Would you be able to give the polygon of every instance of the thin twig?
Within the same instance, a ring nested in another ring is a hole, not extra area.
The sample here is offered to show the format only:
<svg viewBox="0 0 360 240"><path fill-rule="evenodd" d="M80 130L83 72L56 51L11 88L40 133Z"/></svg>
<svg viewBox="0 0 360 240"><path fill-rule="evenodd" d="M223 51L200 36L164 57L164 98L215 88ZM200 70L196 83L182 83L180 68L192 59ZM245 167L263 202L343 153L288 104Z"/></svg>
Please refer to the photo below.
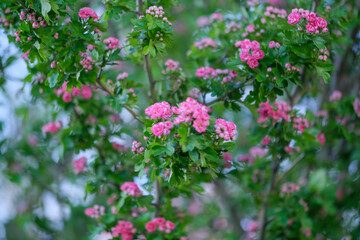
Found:
<svg viewBox="0 0 360 240"><path fill-rule="evenodd" d="M150 55L148 54L146 55L144 55L144 67L147 74L148 79L149 83L149 96L153 102L156 102L155 82L153 76L152 70L151 68Z"/></svg>
<svg viewBox="0 0 360 240"><path fill-rule="evenodd" d="M234 89L233 89L222 96L217 98L214 100L208 103L206 103L207 106L211 105L217 102L224 100L231 94L237 91L239 91L240 88L236 88Z"/></svg>
<svg viewBox="0 0 360 240"><path fill-rule="evenodd" d="M275 185L282 181L299 163L300 161L304 159L304 154L301 154L286 171L282 172L278 178L277 179Z"/></svg>

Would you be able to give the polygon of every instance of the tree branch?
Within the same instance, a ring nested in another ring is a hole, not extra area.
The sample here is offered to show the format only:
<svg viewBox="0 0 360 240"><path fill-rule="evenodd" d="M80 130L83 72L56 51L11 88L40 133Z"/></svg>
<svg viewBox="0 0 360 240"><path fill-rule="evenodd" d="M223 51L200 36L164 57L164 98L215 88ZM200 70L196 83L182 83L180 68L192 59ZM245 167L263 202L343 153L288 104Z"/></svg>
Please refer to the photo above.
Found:
<svg viewBox="0 0 360 240"><path fill-rule="evenodd" d="M148 79L149 83L149 92L148 94L150 98L153 102L156 102L155 82L153 76L152 70L151 68L150 55L148 54L146 55L144 55L144 67L147 74Z"/></svg>
<svg viewBox="0 0 360 240"><path fill-rule="evenodd" d="M303 160L305 155L303 154L301 154L286 171L282 172L278 178L277 179L275 185L282 181L299 163L302 159Z"/></svg>

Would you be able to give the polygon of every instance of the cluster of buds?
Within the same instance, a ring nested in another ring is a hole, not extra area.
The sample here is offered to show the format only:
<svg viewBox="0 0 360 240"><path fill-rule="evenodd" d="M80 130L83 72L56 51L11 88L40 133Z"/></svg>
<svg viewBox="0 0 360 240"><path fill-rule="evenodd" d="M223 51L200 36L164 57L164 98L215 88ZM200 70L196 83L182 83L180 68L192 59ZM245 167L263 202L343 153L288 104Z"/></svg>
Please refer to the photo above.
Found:
<svg viewBox="0 0 360 240"><path fill-rule="evenodd" d="M104 206L94 205L94 207L92 208L88 208L85 210L85 214L90 217L93 218L99 218L99 217L104 215L105 213L105 208Z"/></svg>
<svg viewBox="0 0 360 240"><path fill-rule="evenodd" d="M285 67L287 70L288 71L295 71L299 72L302 70L294 65L291 65L291 63L285 63Z"/></svg>
<svg viewBox="0 0 360 240"><path fill-rule="evenodd" d="M131 147L132 152L136 154L136 153L141 154L143 154L144 150L144 149L141 145L141 143L136 141L135 139L132 143L132 149Z"/></svg>
<svg viewBox="0 0 360 240"><path fill-rule="evenodd" d="M162 19L164 23L165 22L166 22L170 25L172 25L173 24L169 21L168 20L166 16L165 18L165 13L162 6L156 7L158 6L151 6L146 10L146 14L149 14L155 17L155 18Z"/></svg>
<svg viewBox="0 0 360 240"><path fill-rule="evenodd" d="M37 28L41 27L45 27L47 26L47 22L41 17L39 17L36 19L35 13L27 13L23 11L22 11L20 15L20 19L24 21L30 21L28 22L32 23L32 27L36 29Z"/></svg>
<svg viewBox="0 0 360 240"><path fill-rule="evenodd" d="M264 16L265 16L275 19L277 17L284 19L286 18L287 14L286 10L284 9L280 9L275 7L275 8L272 6L268 6L267 8L266 6L266 11L264 12Z"/></svg>
<svg viewBox="0 0 360 240"><path fill-rule="evenodd" d="M82 58L82 61L81 59L80 64L85 68L85 72L91 71L93 69L93 65L92 65L95 61L89 56L87 55L89 54L84 53L80 53Z"/></svg>
<svg viewBox="0 0 360 240"><path fill-rule="evenodd" d="M159 31L158 30L155 36L157 40L158 39L161 41L163 41L163 33L162 33Z"/></svg>
<svg viewBox="0 0 360 240"><path fill-rule="evenodd" d="M320 52L318 58L318 59L323 61L327 61L328 57L329 57L330 53L326 47L324 48L326 49L320 49L319 52ZM313 50L316 51L316 49Z"/></svg>
<svg viewBox="0 0 360 240"><path fill-rule="evenodd" d="M297 24L301 22L302 18L307 22L306 27L305 25L307 33L312 33L319 34L321 28L323 33L327 33L328 32L327 25L327 21L321 17L317 17L315 12L311 12L308 10L301 9L295 9L297 8L293 9L291 14L288 15L288 23L292 25ZM302 30L302 29L301 25L300 27L299 25L298 30Z"/></svg>

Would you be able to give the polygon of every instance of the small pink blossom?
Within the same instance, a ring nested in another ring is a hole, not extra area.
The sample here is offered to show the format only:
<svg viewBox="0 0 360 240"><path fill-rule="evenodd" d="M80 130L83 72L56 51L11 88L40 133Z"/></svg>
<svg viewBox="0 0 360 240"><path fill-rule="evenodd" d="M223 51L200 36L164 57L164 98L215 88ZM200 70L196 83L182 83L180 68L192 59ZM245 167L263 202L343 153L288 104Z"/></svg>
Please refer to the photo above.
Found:
<svg viewBox="0 0 360 240"><path fill-rule="evenodd" d="M75 174L78 174L82 172L85 172L85 168L87 163L86 160L85 156L78 159L79 160L74 161L73 165L75 169Z"/></svg>

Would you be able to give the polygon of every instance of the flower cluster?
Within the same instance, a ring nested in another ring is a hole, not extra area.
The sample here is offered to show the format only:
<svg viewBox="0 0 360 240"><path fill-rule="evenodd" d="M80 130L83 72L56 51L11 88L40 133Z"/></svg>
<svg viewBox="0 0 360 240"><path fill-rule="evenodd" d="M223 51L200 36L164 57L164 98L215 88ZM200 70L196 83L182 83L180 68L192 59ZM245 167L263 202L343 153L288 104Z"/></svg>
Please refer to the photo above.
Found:
<svg viewBox="0 0 360 240"><path fill-rule="evenodd" d="M297 117L293 119L293 127L296 129L301 133L307 128L309 127L309 124L306 118Z"/></svg>
<svg viewBox="0 0 360 240"><path fill-rule="evenodd" d="M171 108L170 104L164 101L163 102L154 104L145 109L145 114L149 116L150 116L151 119L158 119L156 118L169 119L172 115Z"/></svg>
<svg viewBox="0 0 360 240"><path fill-rule="evenodd" d="M290 65L292 64L288 62L286 64L285 62L285 67L287 70L288 71L295 71L299 72L302 70L294 65Z"/></svg>
<svg viewBox="0 0 360 240"><path fill-rule="evenodd" d="M119 152L124 152L128 151L128 148L122 145L115 142L113 142L112 145L113 148Z"/></svg>
<svg viewBox="0 0 360 240"><path fill-rule="evenodd" d="M324 133L319 133L316 137L316 138L321 144L321 146L324 146L325 144L326 139Z"/></svg>
<svg viewBox="0 0 360 240"><path fill-rule="evenodd" d="M85 99L90 99L92 96L92 92L90 88L88 86L84 85L79 89L75 87L73 87L70 91L66 91L67 82L64 82L61 88L58 89L54 92L58 95L56 96L61 96L62 94L62 98L64 102L70 102L72 101L72 97L76 97L80 95Z"/></svg>
<svg viewBox="0 0 360 240"><path fill-rule="evenodd" d="M224 168L231 168L232 164L232 157L231 153L226 153L228 152L224 153L223 152L222 156L224 160L225 164L224 162Z"/></svg>
<svg viewBox="0 0 360 240"><path fill-rule="evenodd" d="M122 49L122 45L120 44L118 39L113 37L110 37L105 39L104 38L103 43L107 45L105 49L118 49L116 48Z"/></svg>
<svg viewBox="0 0 360 240"><path fill-rule="evenodd" d="M85 215L86 215L92 218L99 218L99 217L104 215L105 213L105 208L104 206L94 205L94 207L92 208L87 208L85 211Z"/></svg>
<svg viewBox="0 0 360 240"><path fill-rule="evenodd" d="M319 52L320 52L318 58L320 60L327 61L328 56L329 58L330 53L326 47L324 48L326 49L320 49ZM315 48L314 51L316 51Z"/></svg>
<svg viewBox="0 0 360 240"><path fill-rule="evenodd" d="M342 93L340 91L336 90L331 94L330 99L330 101L336 101L341 99L342 97Z"/></svg>
<svg viewBox="0 0 360 240"><path fill-rule="evenodd" d="M193 126L197 132L202 133L200 132L205 132L207 127L210 123L209 121L210 117L208 114L208 108L204 105L197 102L196 100L189 97L185 100L187 101L181 103L179 108L175 107L171 108L174 113L174 114L178 115L174 120L174 124L178 124L182 123L191 122L193 121Z"/></svg>
<svg viewBox="0 0 360 240"><path fill-rule="evenodd" d="M179 62L175 61L171 59L168 59L165 63L166 69L168 70L173 71L177 69L178 69L179 65Z"/></svg>
<svg viewBox="0 0 360 240"><path fill-rule="evenodd" d="M75 161L74 160L73 166L75 169L75 174L78 174L82 172L85 172L85 168L87 163L85 157L82 157L80 158Z"/></svg>
<svg viewBox="0 0 360 240"><path fill-rule="evenodd" d="M299 9L293 9L291 13L288 16L288 23L292 25L297 24L303 19L307 20L306 28L307 32L312 33L318 34L320 33L319 29L322 29L323 34L328 32L327 25L327 21L321 17L317 17L315 12L310 12L309 10L305 10L301 8ZM303 28L299 27L298 29L300 30Z"/></svg>
<svg viewBox="0 0 360 240"><path fill-rule="evenodd" d="M222 137L225 141L234 140L235 140L235 136L237 133L236 126L233 122L229 121L226 121L222 119L217 119L216 122L214 130L218 134L221 139Z"/></svg>
<svg viewBox="0 0 360 240"><path fill-rule="evenodd" d="M286 18L287 14L286 10L284 9L280 9L275 7L275 8L272 6L267 6L266 9L265 13L264 11L264 16L270 17L274 19L277 17L284 19Z"/></svg>
<svg viewBox="0 0 360 240"><path fill-rule="evenodd" d="M277 47L275 48L280 48L280 43L274 41L270 41L269 44L269 48L271 49Z"/></svg>
<svg viewBox="0 0 360 240"><path fill-rule="evenodd" d="M118 80L122 80L128 77L128 73L126 72L122 72L124 73L120 73L117 77L116 79Z"/></svg>
<svg viewBox="0 0 360 240"><path fill-rule="evenodd" d="M41 27L45 27L47 26L47 22L41 17L36 18L35 12L30 12L28 13L24 11L21 11L20 15L20 19L24 21L29 21L27 22L31 23L32 27L35 29L39 28L41 25ZM20 41L20 38L16 37L16 41ZM28 39L30 42L31 38L31 37L29 37Z"/></svg>
<svg viewBox="0 0 360 240"><path fill-rule="evenodd" d="M142 195L142 191L141 191L136 183L132 182L126 182L121 185L120 190L124 192L126 194L131 196L135 196L138 197Z"/></svg>
<svg viewBox="0 0 360 240"><path fill-rule="evenodd" d="M196 70L196 77L207 79L211 78L212 77L216 77L217 75L216 70L210 67L201 67Z"/></svg>
<svg viewBox="0 0 360 240"><path fill-rule="evenodd" d="M137 230L133 225L131 222L120 220L116 226L112 228L111 227L112 237L117 238L120 236L121 236L122 240L131 240L133 239L133 235L137 232Z"/></svg>
<svg viewBox="0 0 360 240"><path fill-rule="evenodd" d="M237 24L235 21L231 21L227 26L226 30L225 31L226 34L230 33L231 31L236 32L241 29L241 25Z"/></svg>
<svg viewBox="0 0 360 240"><path fill-rule="evenodd" d="M275 106L276 105L278 109L275 111L273 107L269 104L269 100L267 102L259 104L259 109L258 107L257 112L259 112L260 116L258 120L258 123L262 123L266 121L267 119L271 118L276 121L282 119L289 122L290 118L288 112L291 111L291 107L285 102L283 101L279 102L275 102Z"/></svg>
<svg viewBox="0 0 360 240"><path fill-rule="evenodd" d="M166 22L170 25L172 25L173 24L169 21L168 20L166 16L165 18L165 13L162 6L156 7L158 6L151 6L146 10L146 14L149 14L155 17L156 18L162 19L164 23L165 22Z"/></svg>
<svg viewBox="0 0 360 240"><path fill-rule="evenodd" d="M195 47L201 50L202 49L206 47L211 47L215 49L217 48L217 44L215 43L213 39L209 38L204 38L199 41L195 42L194 45Z"/></svg>
<svg viewBox="0 0 360 240"><path fill-rule="evenodd" d="M284 183L281 188L281 193L284 194L288 194L288 195L292 193L297 192L300 190L300 187L294 183Z"/></svg>
<svg viewBox="0 0 360 240"><path fill-rule="evenodd" d="M133 153L135 153L142 154L144 150L144 149L141 145L141 143L134 140L132 143L132 147L131 149Z"/></svg>
<svg viewBox="0 0 360 240"><path fill-rule="evenodd" d="M168 121L164 122L161 122L156 124L151 127L151 131L152 131L154 135L160 137L163 133L166 136L170 134L172 127L173 129L174 124L172 122Z"/></svg>
<svg viewBox="0 0 360 240"><path fill-rule="evenodd" d="M88 55L87 53L80 53L80 54L82 58L80 62L80 63L83 67L84 69L85 67L85 72L91 71L93 69L93 65L92 64L96 62L89 56Z"/></svg>
<svg viewBox="0 0 360 240"><path fill-rule="evenodd" d="M148 232L153 232L157 230L162 231L167 233L171 233L175 228L176 227L174 223L170 221L167 221L163 218L154 218L153 220L146 223L145 227Z"/></svg>
<svg viewBox="0 0 360 240"><path fill-rule="evenodd" d="M62 128L62 122L60 121L56 121L58 122L50 122L42 127L42 131L44 134L49 133L57 133L60 128Z"/></svg>
<svg viewBox="0 0 360 240"><path fill-rule="evenodd" d="M240 47L241 51L239 55L241 60L242 61L246 61L250 68L254 68L258 66L259 64L258 60L262 59L264 57L264 53L260 48L260 44L259 42L255 40L251 41L247 39L246 39L242 41L238 41L235 43L235 47Z"/></svg>
<svg viewBox="0 0 360 240"><path fill-rule="evenodd" d="M78 16L83 19L89 19L87 18L92 17L95 21L99 20L99 18L95 11L92 9L88 7L83 7L85 8L81 8L78 13Z"/></svg>

